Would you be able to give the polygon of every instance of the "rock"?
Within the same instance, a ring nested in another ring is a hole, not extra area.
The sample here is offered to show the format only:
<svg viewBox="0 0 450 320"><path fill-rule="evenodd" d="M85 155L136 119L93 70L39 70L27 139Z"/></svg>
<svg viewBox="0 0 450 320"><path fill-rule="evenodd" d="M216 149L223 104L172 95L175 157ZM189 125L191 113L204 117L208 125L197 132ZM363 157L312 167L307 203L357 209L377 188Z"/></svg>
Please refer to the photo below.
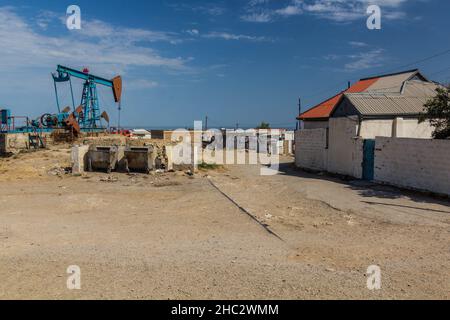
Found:
<svg viewBox="0 0 450 320"><path fill-rule="evenodd" d="M118 177L110 176L106 177L104 177L99 180L102 182L106 182L110 183L113 182L117 182L119 180Z"/></svg>

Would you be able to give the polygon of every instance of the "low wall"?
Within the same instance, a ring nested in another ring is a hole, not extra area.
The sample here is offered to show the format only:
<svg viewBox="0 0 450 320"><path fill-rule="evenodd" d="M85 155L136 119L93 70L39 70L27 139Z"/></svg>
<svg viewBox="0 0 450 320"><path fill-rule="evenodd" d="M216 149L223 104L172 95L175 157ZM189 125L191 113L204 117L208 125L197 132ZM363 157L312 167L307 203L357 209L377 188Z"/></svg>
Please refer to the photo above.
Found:
<svg viewBox="0 0 450 320"><path fill-rule="evenodd" d="M314 170L325 171L327 170L327 129L308 129L306 130L298 130L295 134L295 152L296 166L302 168Z"/></svg>
<svg viewBox="0 0 450 320"><path fill-rule="evenodd" d="M375 165L375 180L379 182L407 188L433 192L439 194L450 195L450 140L432 140L404 138L390 138L376 137Z"/></svg>
<svg viewBox="0 0 450 320"><path fill-rule="evenodd" d="M21 151L30 149L29 140L30 133L2 133L0 136L0 154L6 154L17 153ZM45 145L54 144L55 142L51 133L45 132L40 134L41 138L42 138Z"/></svg>
<svg viewBox="0 0 450 320"><path fill-rule="evenodd" d="M28 149L29 145L29 141L28 134L22 133L18 133L20 134L0 134L0 154L5 154L12 153L16 152L20 150Z"/></svg>
<svg viewBox="0 0 450 320"><path fill-rule="evenodd" d="M357 136L358 132L358 123L357 119L347 118L331 118L329 122L329 139L328 162L328 171L332 173L353 177L358 179L362 179L362 173L363 151L364 140L360 137Z"/></svg>

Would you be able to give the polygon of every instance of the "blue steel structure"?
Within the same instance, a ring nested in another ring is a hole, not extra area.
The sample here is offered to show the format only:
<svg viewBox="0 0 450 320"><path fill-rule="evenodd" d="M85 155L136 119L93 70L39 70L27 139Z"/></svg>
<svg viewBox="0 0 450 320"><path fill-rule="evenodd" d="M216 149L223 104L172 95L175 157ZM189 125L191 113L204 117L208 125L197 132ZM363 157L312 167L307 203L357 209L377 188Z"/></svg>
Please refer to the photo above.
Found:
<svg viewBox="0 0 450 320"><path fill-rule="evenodd" d="M57 73L52 74L54 82L54 86L58 111L58 114L46 114L35 120L31 120L27 117L19 116L12 116L9 109L0 110L0 132L5 133L31 133L37 135L43 132L50 132L55 128L62 128L77 133L81 131L88 132L96 132L105 130L101 124L101 118L105 119L109 124L109 117L106 112L100 113L100 108L97 90L97 85L100 85L112 88L115 101L120 107L122 88L122 78L118 76L111 80L106 79L90 74L88 70L79 71L59 65L57 68ZM70 106L61 110L58 93L57 83L69 82L72 100L73 112L70 111ZM75 102L71 78L73 77L84 80L83 90L81 100L81 105L75 109ZM21 119L26 122L24 126L16 126L16 119Z"/></svg>
<svg viewBox="0 0 450 320"><path fill-rule="evenodd" d="M0 110L0 131L3 132L8 130L11 124L11 113L9 109L4 109Z"/></svg>
<svg viewBox="0 0 450 320"><path fill-rule="evenodd" d="M55 92L58 111L61 114L60 106L57 87L57 83L68 82L70 83L70 87L73 106L73 110L76 112L78 122L82 131L94 131L105 130L101 125L102 114L100 112L100 108L97 90L97 85L100 85L112 88L114 96L115 102L120 103L122 88L122 81L120 75L111 80L109 80L90 74L88 68L81 71L58 65L56 74L52 74L54 81ZM71 76L85 81L83 87L81 102L81 105L77 108L75 108L75 104L71 80Z"/></svg>

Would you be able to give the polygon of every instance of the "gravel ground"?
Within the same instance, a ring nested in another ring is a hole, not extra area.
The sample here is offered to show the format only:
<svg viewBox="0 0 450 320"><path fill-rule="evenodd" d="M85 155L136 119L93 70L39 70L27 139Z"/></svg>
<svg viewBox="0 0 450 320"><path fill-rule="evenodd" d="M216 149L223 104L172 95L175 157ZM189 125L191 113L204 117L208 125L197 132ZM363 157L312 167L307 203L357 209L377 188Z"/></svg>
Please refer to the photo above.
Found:
<svg viewBox="0 0 450 320"><path fill-rule="evenodd" d="M51 150L32 154L19 155L16 159L0 159L0 299L351 299L450 299L450 211L449 202L391 188L355 182L347 182L293 170L289 159L285 159L281 175L260 177L258 166L231 166L215 171L201 172L193 177L180 173L145 175L106 174L96 173L74 178L57 169L68 165L68 150ZM382 271L382 290L368 291L366 272L369 265L379 265ZM67 290L68 265L78 265L81 269L81 290Z"/></svg>

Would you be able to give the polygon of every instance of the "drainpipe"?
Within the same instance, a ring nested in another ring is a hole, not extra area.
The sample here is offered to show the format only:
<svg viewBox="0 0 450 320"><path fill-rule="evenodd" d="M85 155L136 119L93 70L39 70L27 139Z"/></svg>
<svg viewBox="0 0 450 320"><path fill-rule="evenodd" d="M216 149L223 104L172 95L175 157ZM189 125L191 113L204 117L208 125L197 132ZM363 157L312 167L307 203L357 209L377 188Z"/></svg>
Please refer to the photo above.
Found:
<svg viewBox="0 0 450 320"><path fill-rule="evenodd" d="M361 128L362 122L364 119L362 118L364 117L360 115L358 118L358 128L357 137L360 137L361 135Z"/></svg>

